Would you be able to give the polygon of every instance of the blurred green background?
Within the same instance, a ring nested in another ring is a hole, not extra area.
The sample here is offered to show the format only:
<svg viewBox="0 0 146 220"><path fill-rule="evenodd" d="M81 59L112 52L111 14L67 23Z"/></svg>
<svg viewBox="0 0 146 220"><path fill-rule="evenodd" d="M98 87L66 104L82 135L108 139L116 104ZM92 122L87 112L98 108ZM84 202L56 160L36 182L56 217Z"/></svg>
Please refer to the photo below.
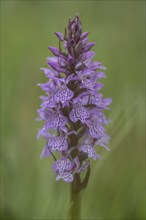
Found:
<svg viewBox="0 0 146 220"><path fill-rule="evenodd" d="M124 220L145 219L144 195L145 187L144 128L144 65L145 61L144 50L144 1L1 1L1 105L2 109L1 114L1 134L2 140L1 147L1 211L2 219L65 219L69 202L69 185L61 181L55 183L55 176L51 167L53 162L52 158L40 160L40 154L45 143L44 140L37 140L36 137L38 129L42 124L35 121L37 116L36 111L39 107L40 103L38 96L43 94L37 84L46 80L40 68L47 67L46 62L46 58L50 53L47 48L49 45L58 46L58 42L54 34L55 31L64 32L64 27L67 26L68 18L74 16L78 11L82 22L84 31L90 31L89 40L97 42L94 48L96 52L95 59L102 62L107 68L106 73L108 77L104 80L105 86L103 90L105 97L113 97L112 110L107 113L108 118L112 118L112 122L108 128L108 132L111 136L110 148L113 150L110 153L100 149L101 154L104 158L102 161L92 162L92 170L89 184L86 190L82 192L82 219L99 219Z"/></svg>

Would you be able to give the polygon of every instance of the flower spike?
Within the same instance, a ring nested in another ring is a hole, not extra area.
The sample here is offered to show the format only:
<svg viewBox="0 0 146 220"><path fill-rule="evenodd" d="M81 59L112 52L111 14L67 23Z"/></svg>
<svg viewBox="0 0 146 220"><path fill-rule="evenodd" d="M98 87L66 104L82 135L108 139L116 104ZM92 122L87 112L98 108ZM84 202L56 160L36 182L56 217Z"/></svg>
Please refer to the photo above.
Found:
<svg viewBox="0 0 146 220"><path fill-rule="evenodd" d="M51 46L48 47L54 56L47 58L48 68L41 68L48 80L47 83L38 84L45 93L45 96L40 96L42 102L39 110L37 111L39 115L39 119L44 121L43 127L39 130L38 137L44 137L46 144L42 152L41 157L48 157L53 156L54 160L53 169L56 175L56 180L62 180L68 183L73 182L75 177L76 177L86 170L86 174L83 181L79 177L80 188L83 189L87 184L90 173L90 160L94 160L101 159L101 156L96 152L97 146L101 146L106 149L110 150L108 147L109 137L106 133L105 126L110 122L105 118L104 110L110 110L109 106L112 102L112 98L103 98L102 92L100 92L104 85L98 81L102 78L107 78L104 72L105 68L100 62L94 61L91 61L95 54L91 49L95 44L95 42L89 42L88 39L89 32L83 32L81 22L79 17L77 14L73 19L69 18L68 26L65 30L65 33L55 32L56 37L59 41L59 48Z"/></svg>

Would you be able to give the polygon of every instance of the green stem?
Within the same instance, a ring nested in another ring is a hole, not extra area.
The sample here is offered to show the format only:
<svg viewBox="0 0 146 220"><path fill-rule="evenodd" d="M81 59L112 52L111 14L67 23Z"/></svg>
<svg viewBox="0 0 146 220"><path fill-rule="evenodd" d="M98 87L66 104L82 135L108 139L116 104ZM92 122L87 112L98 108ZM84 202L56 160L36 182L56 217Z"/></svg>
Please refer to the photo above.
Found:
<svg viewBox="0 0 146 220"><path fill-rule="evenodd" d="M70 205L69 209L68 218L70 220L80 220L80 207L81 203L80 199L81 201L80 195L81 197L80 192L80 191L75 189L74 186L74 182L70 184Z"/></svg>

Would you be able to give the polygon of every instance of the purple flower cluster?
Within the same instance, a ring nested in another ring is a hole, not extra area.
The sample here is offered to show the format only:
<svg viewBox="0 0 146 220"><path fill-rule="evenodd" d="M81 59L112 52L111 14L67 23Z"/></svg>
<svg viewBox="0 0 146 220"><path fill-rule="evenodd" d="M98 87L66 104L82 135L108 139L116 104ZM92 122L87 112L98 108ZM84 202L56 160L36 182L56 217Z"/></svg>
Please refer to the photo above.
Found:
<svg viewBox="0 0 146 220"><path fill-rule="evenodd" d="M77 15L73 20L69 19L68 28L65 29L65 34L58 32L55 33L59 41L59 49L51 46L49 48L54 56L47 58L47 63L50 68L42 68L48 80L47 82L39 85L45 93L47 95L39 97L42 99L41 107L38 111L39 117L40 120L44 120L44 126L39 130L38 137L44 136L46 144L42 152L41 157L46 157L53 156L54 160L53 169L56 174L56 180L62 179L66 182L73 182L75 174L81 174L89 165L89 158L95 160L102 157L96 153L95 147L99 145L109 150L107 146L109 138L105 131L104 125L107 125L109 122L106 118L103 111L105 109L109 110L109 106L112 102L111 98L103 98L102 94L99 92L103 85L99 80L107 76L101 71L106 69L100 62L93 62L92 59L95 53L89 50L96 44L92 42L88 42L88 36L89 32L82 32L82 28L80 20ZM60 48L62 44L64 49Z"/></svg>

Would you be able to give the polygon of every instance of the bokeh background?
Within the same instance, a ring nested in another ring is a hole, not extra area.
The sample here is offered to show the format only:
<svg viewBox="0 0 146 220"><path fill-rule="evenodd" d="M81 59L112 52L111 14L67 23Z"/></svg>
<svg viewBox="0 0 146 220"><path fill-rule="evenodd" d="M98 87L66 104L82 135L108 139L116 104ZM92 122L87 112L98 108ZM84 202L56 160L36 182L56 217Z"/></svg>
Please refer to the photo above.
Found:
<svg viewBox="0 0 146 220"><path fill-rule="evenodd" d="M46 59L51 53L47 50L48 45L58 46L58 42L54 34L55 31L64 32L64 27L67 26L68 18L74 16L78 11L82 22L84 31L90 31L89 40L97 42L94 48L96 52L95 60L101 61L107 68L106 73L108 77L103 80L106 86L102 90L105 96L113 98L112 110L107 113L108 118L112 118L112 122L108 128L108 132L111 136L110 148L113 150L109 153L105 149L100 152L105 159L92 163L92 170L89 184L86 190L82 192L82 219L115 220L124 220L145 219L144 210L145 183L144 124L145 120L144 115L144 66L145 62L144 47L144 13L145 15L144 1L1 1L1 110L1 123L2 127L1 132L2 141L1 146L1 219L66 219L69 200L69 185L61 181L55 183L55 176L51 169L52 163L52 158L40 160L40 154L44 145L44 140L37 140L36 137L38 129L42 124L35 121L37 115L36 111L39 107L40 101L38 97L42 92L36 83L47 81L39 68L46 67Z"/></svg>

